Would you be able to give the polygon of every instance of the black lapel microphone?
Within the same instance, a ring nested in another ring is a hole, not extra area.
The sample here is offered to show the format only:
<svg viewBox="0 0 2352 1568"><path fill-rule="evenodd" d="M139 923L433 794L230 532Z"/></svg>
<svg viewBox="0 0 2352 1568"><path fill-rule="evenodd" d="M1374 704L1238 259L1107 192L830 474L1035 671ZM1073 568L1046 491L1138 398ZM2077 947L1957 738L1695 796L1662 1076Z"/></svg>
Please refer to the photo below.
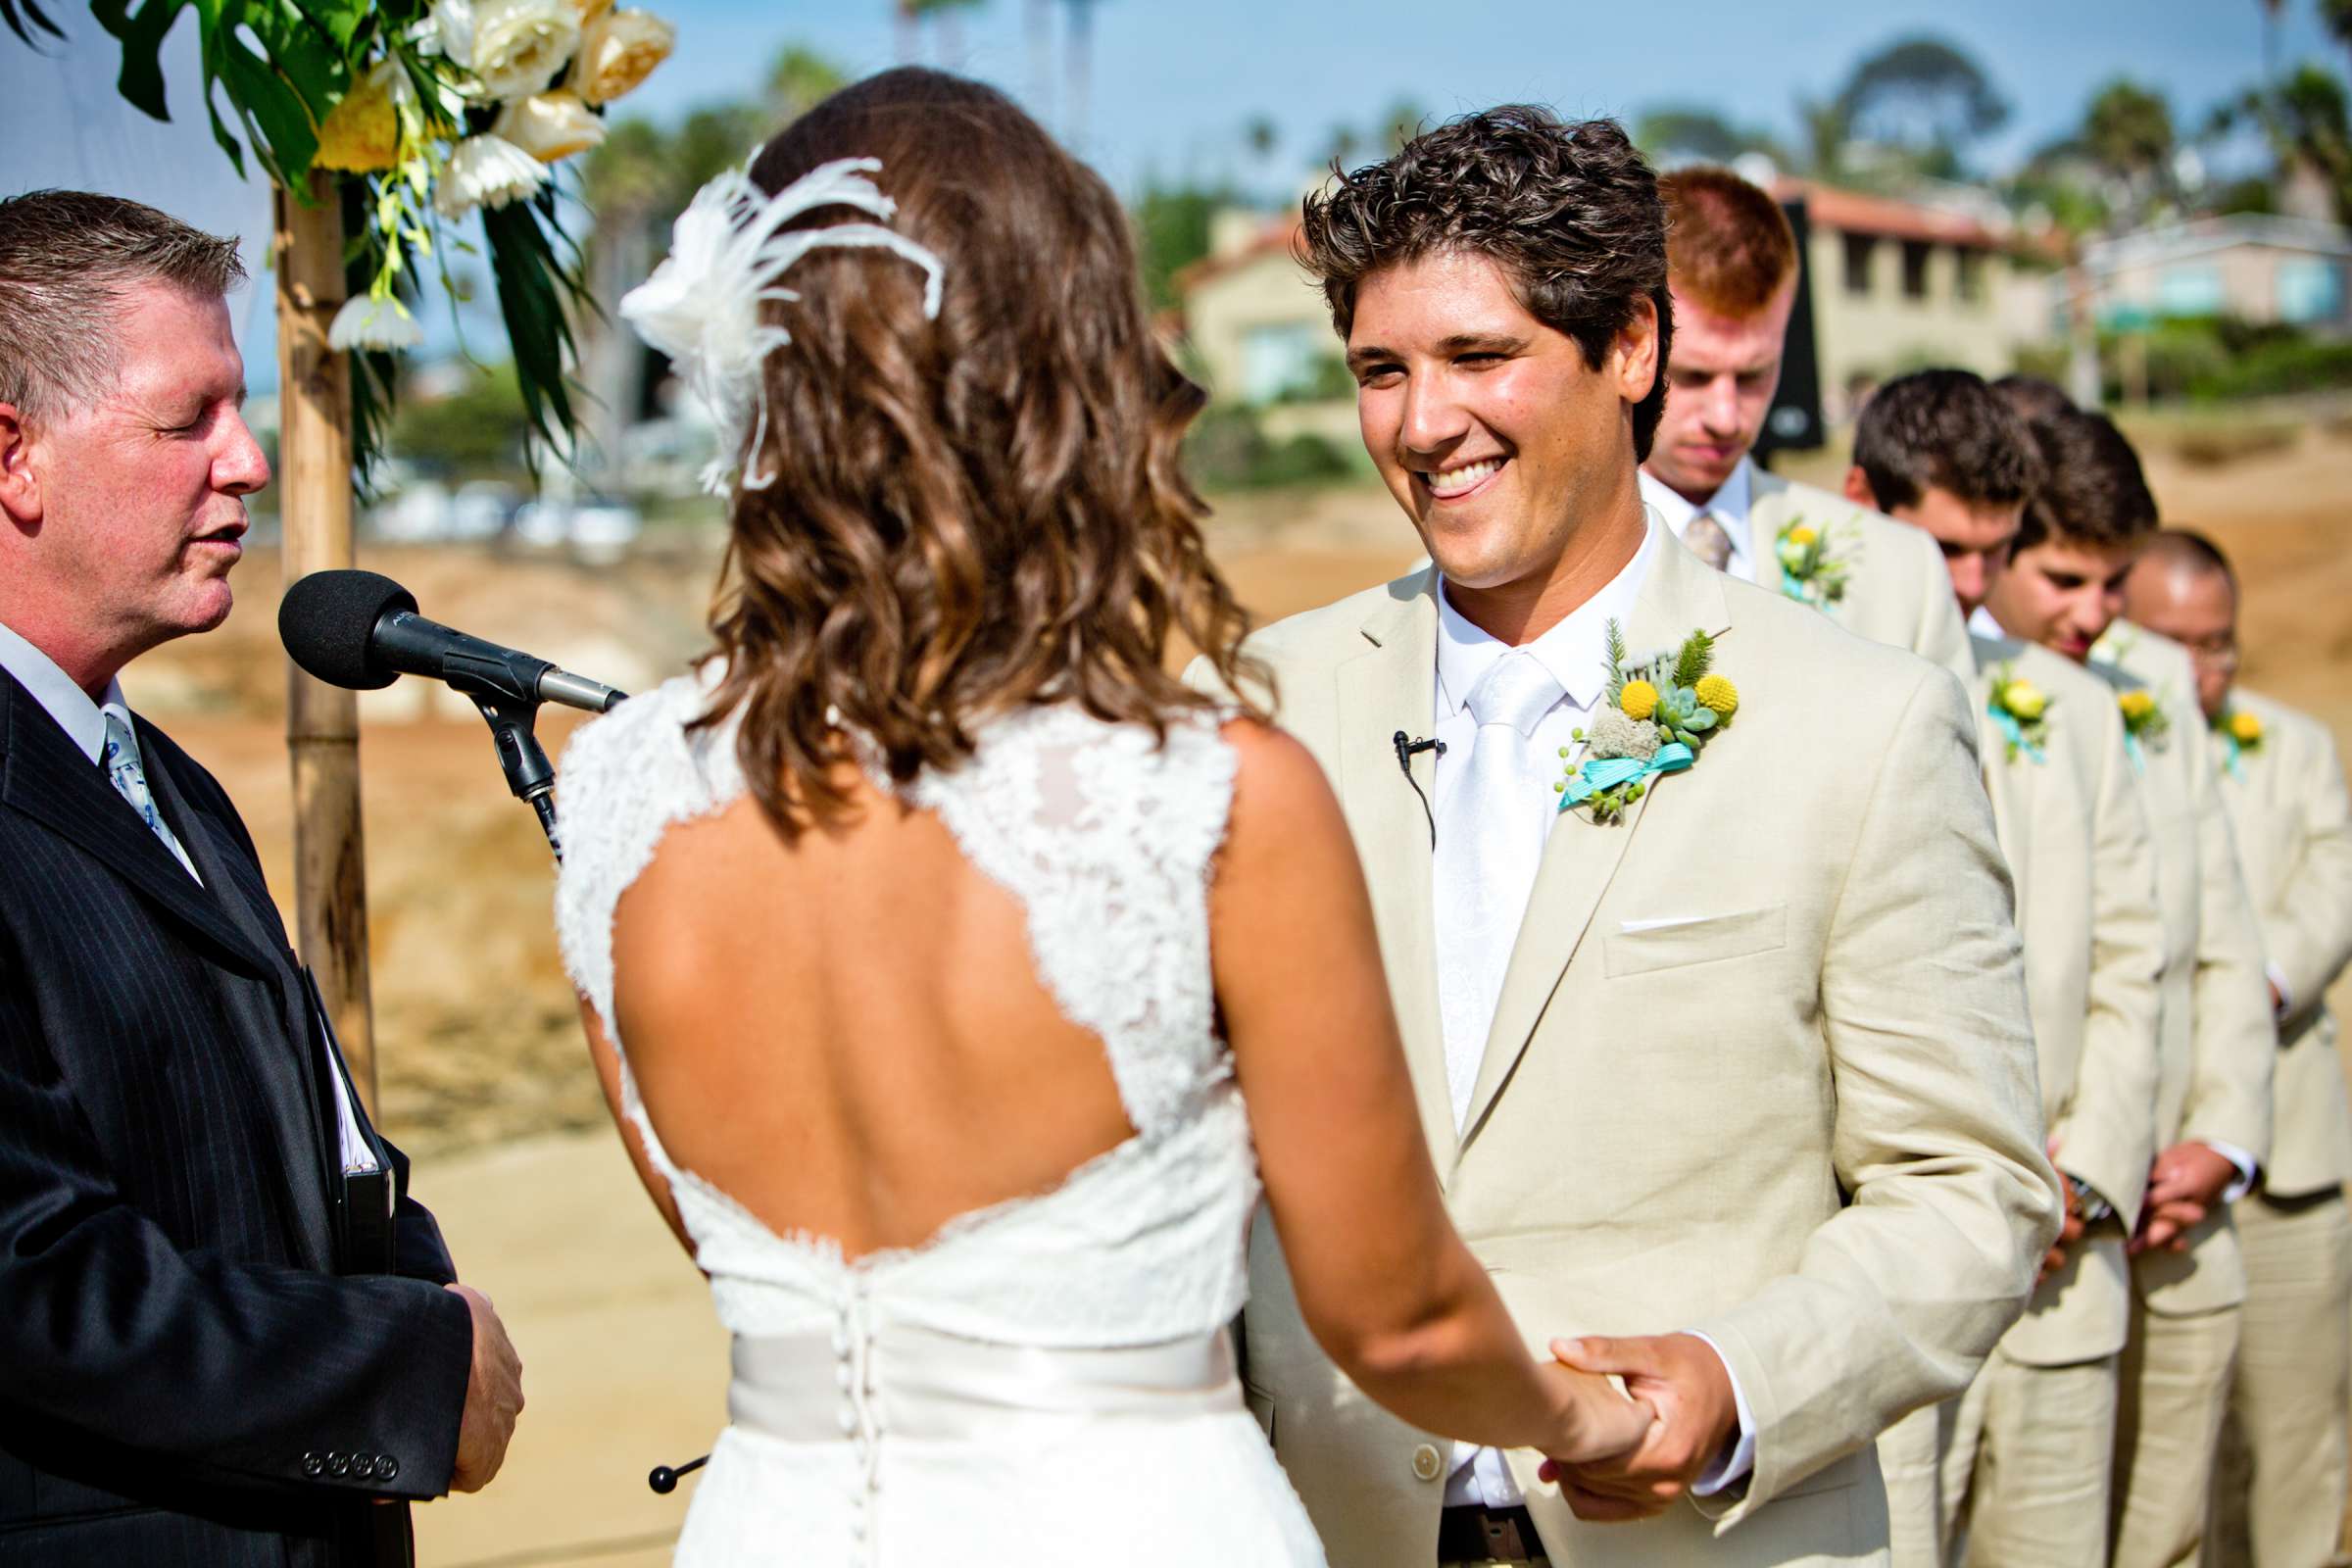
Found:
<svg viewBox="0 0 2352 1568"><path fill-rule="evenodd" d="M1411 739L1403 729L1394 732L1392 739L1400 769L1420 799L1429 826L1433 851L1436 837L1433 811L1428 798L1412 774L1410 760L1415 754L1433 751L1441 758L1446 754L1446 746L1443 741L1433 738Z"/></svg>

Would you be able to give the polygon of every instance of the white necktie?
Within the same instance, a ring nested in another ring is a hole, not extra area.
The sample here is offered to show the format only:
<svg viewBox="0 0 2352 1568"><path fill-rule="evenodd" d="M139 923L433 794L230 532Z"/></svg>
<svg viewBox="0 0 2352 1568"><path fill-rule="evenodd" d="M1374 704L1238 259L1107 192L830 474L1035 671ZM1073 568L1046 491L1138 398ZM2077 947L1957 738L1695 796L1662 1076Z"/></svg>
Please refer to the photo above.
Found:
<svg viewBox="0 0 2352 1568"><path fill-rule="evenodd" d="M1687 523L1682 536L1682 542L1710 566L1719 571L1726 570L1733 549L1732 541L1726 529L1709 512L1701 511Z"/></svg>
<svg viewBox="0 0 2352 1568"><path fill-rule="evenodd" d="M104 712L104 741L101 762L111 783L192 877L202 880L189 857L161 814L147 781L133 732L119 714L111 710Z"/></svg>
<svg viewBox="0 0 2352 1568"><path fill-rule="evenodd" d="M1539 659L1515 649L1495 662L1471 691L1466 704L1478 725L1468 762L1446 793L1434 856L1435 908L1448 960L1439 967L1440 1001L1451 1102L1458 1131L1467 1111L1511 954L1531 894L1544 845L1544 813L1556 804L1529 739L1539 719L1564 696L1563 688Z"/></svg>

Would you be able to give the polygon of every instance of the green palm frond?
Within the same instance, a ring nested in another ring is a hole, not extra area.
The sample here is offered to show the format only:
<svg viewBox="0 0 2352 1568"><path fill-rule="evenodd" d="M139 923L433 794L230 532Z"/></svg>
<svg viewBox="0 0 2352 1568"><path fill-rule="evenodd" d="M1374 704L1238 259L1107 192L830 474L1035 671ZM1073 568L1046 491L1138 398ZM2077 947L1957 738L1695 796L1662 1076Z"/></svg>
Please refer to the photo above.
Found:
<svg viewBox="0 0 2352 1568"><path fill-rule="evenodd" d="M0 21L23 41L29 46L38 47L34 32L44 32L62 41L67 35L32 0L0 0Z"/></svg>

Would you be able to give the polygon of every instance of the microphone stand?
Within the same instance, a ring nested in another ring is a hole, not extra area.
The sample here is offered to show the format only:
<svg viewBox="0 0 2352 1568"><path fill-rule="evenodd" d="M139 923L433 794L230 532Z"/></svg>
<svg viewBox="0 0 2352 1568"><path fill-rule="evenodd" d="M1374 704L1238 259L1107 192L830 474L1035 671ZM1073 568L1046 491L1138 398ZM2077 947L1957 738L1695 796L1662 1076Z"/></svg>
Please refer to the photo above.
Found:
<svg viewBox="0 0 2352 1568"><path fill-rule="evenodd" d="M542 661L528 660L531 669L518 668L508 660L455 652L446 658L442 678L450 686L472 699L491 730L502 770L513 794L532 807L553 853L560 862L563 853L553 799L556 771L535 735L535 720L540 705L536 687Z"/></svg>

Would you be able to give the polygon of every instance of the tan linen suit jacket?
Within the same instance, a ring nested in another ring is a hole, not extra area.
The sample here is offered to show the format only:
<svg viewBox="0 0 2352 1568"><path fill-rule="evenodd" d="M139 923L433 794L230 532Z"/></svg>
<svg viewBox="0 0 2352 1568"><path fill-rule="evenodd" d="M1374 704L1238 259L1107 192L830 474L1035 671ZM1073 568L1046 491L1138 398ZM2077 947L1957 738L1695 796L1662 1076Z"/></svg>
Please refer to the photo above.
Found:
<svg viewBox="0 0 2352 1568"><path fill-rule="evenodd" d="M2123 1241L2136 1223L2152 1158L2158 1075L2157 1031L2164 935L2152 872L2153 851L2112 689L2105 682L2037 645L2007 639L1971 638L1985 779L1999 840L2012 870L2045 1117L2059 1167L2088 1183L2116 1208L2034 1293L2026 1314L2001 1342L2005 1354L2027 1364L2056 1367L2119 1353L2130 1332L2130 1284ZM1989 713L1992 678L2004 669L2036 684L2049 699L2043 758L2006 756L2006 740Z"/></svg>
<svg viewBox="0 0 2352 1568"><path fill-rule="evenodd" d="M2144 747L2136 773L2155 848L2158 897L2166 931L2165 972L2160 987L2160 1065L2156 1133L2159 1150L2183 1141L2219 1140L2268 1162L2271 1141L2273 1057L2277 1049L2257 925L2243 883L2185 649L2145 629L2120 620L2094 650L2088 667L2120 691L2147 688L2168 714L2169 732L2160 743ZM2245 1276L2228 1204L2221 1204L2192 1234L2188 1251L2143 1253L2133 1261L2133 1282L2149 1310L2175 1316L2215 1312L2244 1301Z"/></svg>
<svg viewBox="0 0 2352 1568"><path fill-rule="evenodd" d="M1834 620L1861 637L1910 651L1952 671L1965 684L1976 677L1968 637L1938 547L1929 534L1833 493L1758 470L1753 470L1749 522L1753 581L1770 591L1782 591L1782 571L1774 545L1781 529L1799 519L1826 530L1849 567L1846 593L1838 603L1821 607Z"/></svg>
<svg viewBox="0 0 2352 1568"><path fill-rule="evenodd" d="M2259 747L2222 769L2220 786L2260 927L2265 957L2282 973L2291 1009L2278 1023L2279 1049L2275 1060L2275 1129L2265 1190L2281 1197L2307 1196L2352 1181L2352 1112L2336 1052L2337 1022L2325 1004L2325 993L2352 957L2352 808L2338 752L2326 726L2283 705L2239 687L2230 704L2259 717L2265 730ZM2227 746L2215 737L2216 761L2227 760Z"/></svg>
<svg viewBox="0 0 2352 1568"><path fill-rule="evenodd" d="M1250 645L1279 682L1279 720L1315 753L1335 785L1362 857L1422 1119L1453 1218L1538 1352L1551 1335L1706 1332L1739 1379L1757 1427L1754 1470L1741 1492L1633 1526L1583 1526L1523 1452L1510 1457L1555 1565L1850 1563L1883 1557L1887 1524L1871 1440L1904 1411L1959 1392L2021 1309L2059 1211L2042 1137L2018 941L1963 689L1946 671L1841 632L1811 610L1712 571L1682 548L1659 548L1625 633L1637 659L1703 627L1718 636L1716 668L1740 686L1740 712L1690 771L1662 779L1613 826L1572 813L1549 835L1460 1137L1447 1095L1434 953L1431 830L1392 741L1433 727L1438 581L1430 568L1266 629ZM1246 1333L1251 1400L1336 1562L1350 1568L1428 1568L1435 1551L1448 1446L1372 1405L1319 1350L1301 1320L1271 1224L1253 1226Z"/></svg>

